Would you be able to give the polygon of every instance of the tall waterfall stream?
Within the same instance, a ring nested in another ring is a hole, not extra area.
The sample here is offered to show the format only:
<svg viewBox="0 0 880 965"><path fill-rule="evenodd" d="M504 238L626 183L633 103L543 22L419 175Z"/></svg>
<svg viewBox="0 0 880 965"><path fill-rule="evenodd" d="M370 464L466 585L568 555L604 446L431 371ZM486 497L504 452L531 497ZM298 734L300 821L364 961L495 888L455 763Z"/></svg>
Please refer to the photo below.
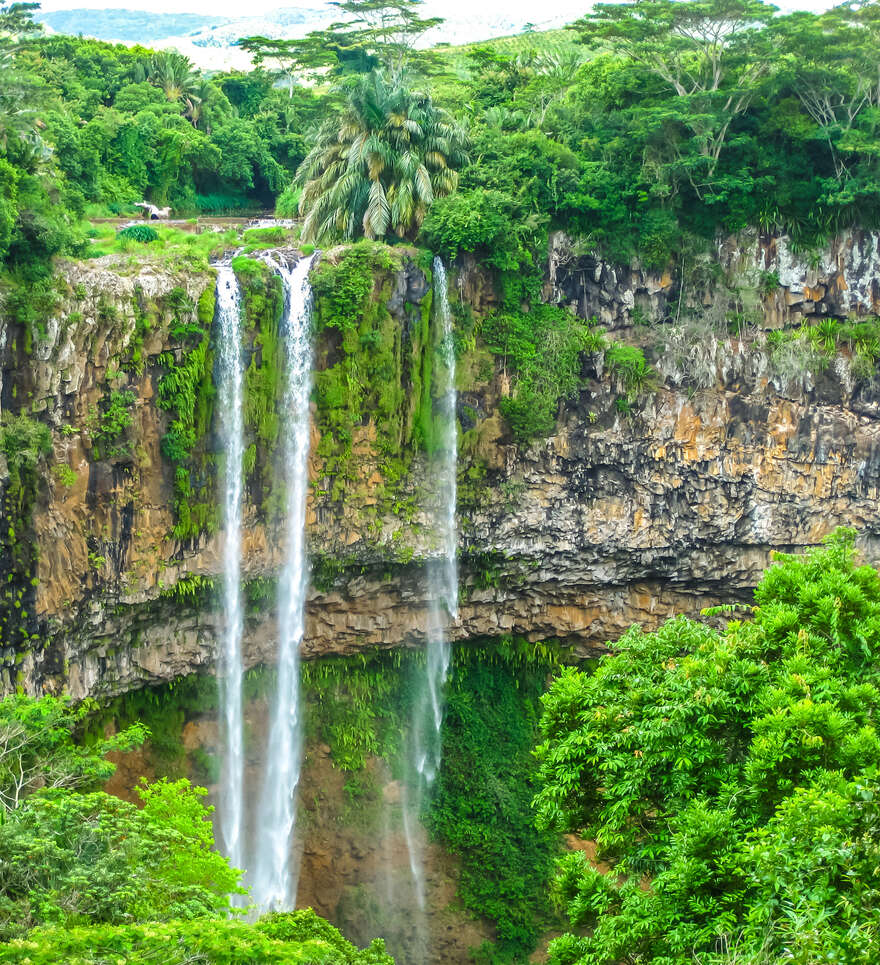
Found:
<svg viewBox="0 0 880 965"><path fill-rule="evenodd" d="M296 795L302 761L303 717L300 688L300 646L304 632L308 571L305 544L305 523L310 431L309 403L312 373L311 320L312 295L308 277L313 257L301 259L292 270L278 265L284 287L285 303L283 329L287 348L287 377L282 424L282 447L286 494L286 556L278 587L278 629L277 688L272 715L257 828L256 860L253 881L253 897L260 910L287 908L295 903L296 879L290 864L291 842L296 816Z"/></svg>
<svg viewBox="0 0 880 965"><path fill-rule="evenodd" d="M292 268L272 262L285 287L282 332L287 351L287 375L281 424L282 482L286 492L285 557L278 584L278 638L277 677L251 853L245 855L243 827L244 776L241 643L243 624L241 577L242 464L244 451L242 330L241 295L232 268L218 267L217 296L218 354L218 410L225 457L224 494L224 633L219 665L224 764L220 794L220 824L225 850L234 866L247 866L253 901L258 912L295 906L297 873L291 858L296 819L296 798L303 757L303 710L300 686L300 648L304 633L308 566L305 531L310 432L309 404L312 379L312 294L308 276L314 257L307 257ZM435 526L438 553L427 564L428 614L424 664L418 682L406 745L406 779L402 783L402 819L409 859L418 959L428 958L424 840L418 819L439 773L445 685L450 665L449 627L458 617L457 531L456 524L457 422L453 329L445 269L439 257L434 259L435 318L439 329L435 349L437 445L432 457L434 477L438 482Z"/></svg>
<svg viewBox="0 0 880 965"><path fill-rule="evenodd" d="M221 440L225 457L223 493L223 643L219 653L218 670L223 756L220 793L220 825L225 853L234 867L242 867L243 779L242 658L243 611L240 573L244 438L241 295L232 267L220 265L217 269L216 299L218 374L217 402Z"/></svg>
<svg viewBox="0 0 880 965"><path fill-rule="evenodd" d="M428 939L425 918L426 903L424 858L422 840L417 832L419 815L439 772L442 756L442 728L444 705L444 690L451 657L448 627L458 616L457 536L456 518L458 440L456 414L457 392L452 318L448 297L448 281L442 260L435 258L433 264L436 317L440 325L437 355L440 392L437 407L440 422L439 445L434 455L439 501L435 519L440 555L427 561L427 578L429 602L424 676L418 687L409 739L410 775L404 789L403 820L412 878L420 920L417 924L421 956L426 956Z"/></svg>

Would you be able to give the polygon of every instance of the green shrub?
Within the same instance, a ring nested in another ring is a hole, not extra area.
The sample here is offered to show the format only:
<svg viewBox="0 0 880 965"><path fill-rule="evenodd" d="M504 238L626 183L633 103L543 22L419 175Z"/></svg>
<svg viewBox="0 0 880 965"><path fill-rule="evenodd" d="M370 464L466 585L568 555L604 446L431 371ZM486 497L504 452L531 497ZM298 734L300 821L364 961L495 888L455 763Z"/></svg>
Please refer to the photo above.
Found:
<svg viewBox="0 0 880 965"><path fill-rule="evenodd" d="M322 326L333 326L343 332L356 328L368 305L374 286L376 272L392 268L387 249L382 245L367 241L361 241L345 248L335 265L328 260L322 260L312 274L312 285L318 308L317 316Z"/></svg>
<svg viewBox="0 0 880 965"><path fill-rule="evenodd" d="M480 189L460 192L435 200L422 226L421 240L433 253L450 262L463 252L478 253L486 263L502 270L516 270L523 259L522 223L515 210L515 204L510 196L500 191Z"/></svg>
<svg viewBox="0 0 880 965"><path fill-rule="evenodd" d="M301 194L301 188L294 184L290 184L283 191L276 200L275 213L275 218L290 219L298 217L299 211L299 201Z"/></svg>
<svg viewBox="0 0 880 965"><path fill-rule="evenodd" d="M876 872L880 858L880 661L880 575L872 567L854 565L854 531L840 530L804 556L778 555L755 592L755 606L743 608L750 620L731 619L724 631L680 617L649 634L636 626L614 644L592 673L564 670L545 697L538 757L543 785L536 798L540 827L571 831L596 842L598 860L611 864L607 872L574 851L559 866L557 889L575 932L551 943L550 963L619 962L635 955L645 963L700 961L713 964L736 962L871 963L880 951L880 886ZM729 607L708 612L733 616Z"/></svg>
<svg viewBox="0 0 880 965"><path fill-rule="evenodd" d="M649 386L653 379L654 374L641 349L635 346L618 343L612 343L608 347L605 354L605 360L611 374L621 379L628 391L637 393Z"/></svg>
<svg viewBox="0 0 880 965"><path fill-rule="evenodd" d="M10 478L10 488L15 491L20 491L24 487L34 484L37 465L41 457L48 456L52 451L50 427L22 413L17 415L4 415L3 423L0 429L0 447L5 455Z"/></svg>
<svg viewBox="0 0 880 965"><path fill-rule="evenodd" d="M101 402L101 411L93 432L94 441L101 457L110 459L127 455L129 451L128 444L118 442L133 422L131 410L137 398L133 390L126 389L118 391L113 391Z"/></svg>
<svg viewBox="0 0 880 965"><path fill-rule="evenodd" d="M150 243L158 240L159 236L155 229L148 225L144 224L126 226L117 233L117 238L121 240L127 239L142 243Z"/></svg>
<svg viewBox="0 0 880 965"><path fill-rule="evenodd" d="M602 334L570 312L548 305L536 305L531 312L506 311L490 316L483 322L482 335L487 345L514 374L514 382L512 396L501 401L500 408L517 440L523 442L552 433L560 402L573 396L581 384L581 354L604 344Z"/></svg>
<svg viewBox="0 0 880 965"><path fill-rule="evenodd" d="M395 965L380 939L361 951L344 939L336 929L308 910L268 915L253 923L216 917L191 921L181 920L122 926L80 926L68 928L40 928L26 938L0 946L0 962L4 965L112 965L156 965L157 960L169 965L320 965Z"/></svg>

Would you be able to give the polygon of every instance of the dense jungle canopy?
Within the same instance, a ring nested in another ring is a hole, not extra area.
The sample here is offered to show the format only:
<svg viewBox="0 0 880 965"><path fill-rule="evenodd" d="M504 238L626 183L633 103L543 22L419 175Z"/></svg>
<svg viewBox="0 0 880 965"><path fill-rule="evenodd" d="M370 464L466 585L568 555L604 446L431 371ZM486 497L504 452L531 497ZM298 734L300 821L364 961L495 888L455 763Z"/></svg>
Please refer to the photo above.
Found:
<svg viewBox="0 0 880 965"><path fill-rule="evenodd" d="M762 0L655 0L597 5L566 29L457 47L429 45L434 20L422 16L418 0L342 0L338 24L300 39L241 38L253 70L205 72L178 53L43 33L28 2L0 6L0 314L11 323L39 327L57 298L52 273L61 258L163 250L158 233L145 223L102 234L101 219L140 217L138 202L167 207L179 219L266 213L295 221L301 250L355 243L314 276L314 294L335 340L313 396L324 445L342 487L366 408L389 412L377 433L388 473L402 475L400 401L391 391L396 332L360 327L379 274L399 270L384 246L416 246L449 262L471 253L498 284L498 309L479 321L489 366L502 358L514 381L499 405L514 445L551 434L561 405L581 388L584 352L602 353L604 372L624 385L614 416L628 417L634 397L657 379L640 346L620 343L540 297L550 231L564 229L574 253L595 252L610 262L684 271L725 237L748 229L788 236L794 251L808 254L846 228L880 229L880 0L844 3L824 13L782 13ZM422 817L428 832L460 861L462 906L492 923L495 938L473 954L484 965L528 961L542 935L550 965L863 965L880 960L880 672L880 576L856 559L854 532L838 529L818 550L776 557L748 605L672 619L653 633L635 626L598 658L577 661L567 650L504 640L508 650L457 654L450 669L443 772ZM260 962L391 965L381 937L360 949L309 910L247 918L241 874L216 850L204 789L157 773L125 801L104 789L120 756L162 736L158 715L139 705L130 726L110 727L94 703L19 694L0 699L0 963L247 965ZM169 415L161 451L174 472L175 538L193 540L216 526L216 507L191 486L190 465L210 429L212 288L204 302L175 287L165 307L174 314L173 349L163 353L156 404ZM308 682L328 708L327 744L353 774L405 716L393 693L401 658L378 658L355 669L314 671ZM277 439L279 288L264 265L236 264L265 367L250 369L249 473ZM13 493L36 492L35 475L53 448L49 426L23 411L5 415L0 443ZM878 320L834 324L802 340L826 365L845 340L874 379L880 347ZM133 419L134 393L114 386L92 421L96 454L111 464ZM430 362L407 371L411 386L424 377L423 412L409 413L412 447L431 451ZM127 369L135 373L150 320L146 315ZM345 787L354 807L363 789L353 778ZM208 240L187 249L207 264ZM461 325L454 348L477 337Z"/></svg>

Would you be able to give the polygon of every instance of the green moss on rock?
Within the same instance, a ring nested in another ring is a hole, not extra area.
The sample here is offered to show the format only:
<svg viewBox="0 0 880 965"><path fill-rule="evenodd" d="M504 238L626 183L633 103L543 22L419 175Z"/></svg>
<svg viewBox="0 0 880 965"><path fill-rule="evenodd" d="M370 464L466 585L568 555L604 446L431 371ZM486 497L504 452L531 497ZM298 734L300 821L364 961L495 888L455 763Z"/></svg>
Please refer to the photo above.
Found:
<svg viewBox="0 0 880 965"><path fill-rule="evenodd" d="M171 535L180 540L193 539L205 532L214 532L218 524L218 513L215 496L215 458L207 449L207 437L213 415L215 391L213 380L213 350L211 344L211 327L213 316L206 322L208 308L214 304L214 285L212 279L195 306L181 289L174 289L167 298L165 309L173 315L169 336L172 348L160 355L158 361L164 370L158 385L158 405L172 416L162 442L162 452L174 469L173 497L175 520Z"/></svg>
<svg viewBox="0 0 880 965"><path fill-rule="evenodd" d="M409 302L390 310L400 273L414 269L419 252L362 242L336 251L320 261L312 277L315 304L318 368L314 386L321 440L317 451L332 482L332 498L340 498L346 484L355 480L353 449L358 434L369 441L386 483L395 483L403 477L414 450L425 445L431 436L432 410L430 383L432 330L430 291L417 302Z"/></svg>

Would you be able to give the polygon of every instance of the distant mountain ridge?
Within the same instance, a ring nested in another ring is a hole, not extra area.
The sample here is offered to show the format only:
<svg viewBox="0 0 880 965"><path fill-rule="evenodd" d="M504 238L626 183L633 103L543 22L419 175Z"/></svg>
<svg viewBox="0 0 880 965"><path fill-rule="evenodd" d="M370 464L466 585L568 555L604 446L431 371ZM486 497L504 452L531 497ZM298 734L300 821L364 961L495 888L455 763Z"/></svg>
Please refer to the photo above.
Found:
<svg viewBox="0 0 880 965"><path fill-rule="evenodd" d="M309 6L282 7L254 16L228 17L187 13L165 14L126 8L80 9L37 13L36 17L55 33L81 34L101 40L160 47L175 47L204 69L247 68L250 57L234 44L242 37L256 35L275 37L301 37L314 30L325 28L342 17L338 8L328 0L308 0ZM445 22L423 38L426 44L445 42L456 45L520 33L527 25L541 30L564 26L582 13L582 0L556 0L536 19L534 10L520 12L500 3L485 6L463 13L451 9L441 0L426 0L424 15L445 17Z"/></svg>
<svg viewBox="0 0 880 965"><path fill-rule="evenodd" d="M81 33L97 39L147 44L172 37L185 36L209 27L216 27L228 22L229 18L189 13L156 13L120 8L105 9L77 9L45 12L37 11L34 17L56 33L76 35Z"/></svg>

